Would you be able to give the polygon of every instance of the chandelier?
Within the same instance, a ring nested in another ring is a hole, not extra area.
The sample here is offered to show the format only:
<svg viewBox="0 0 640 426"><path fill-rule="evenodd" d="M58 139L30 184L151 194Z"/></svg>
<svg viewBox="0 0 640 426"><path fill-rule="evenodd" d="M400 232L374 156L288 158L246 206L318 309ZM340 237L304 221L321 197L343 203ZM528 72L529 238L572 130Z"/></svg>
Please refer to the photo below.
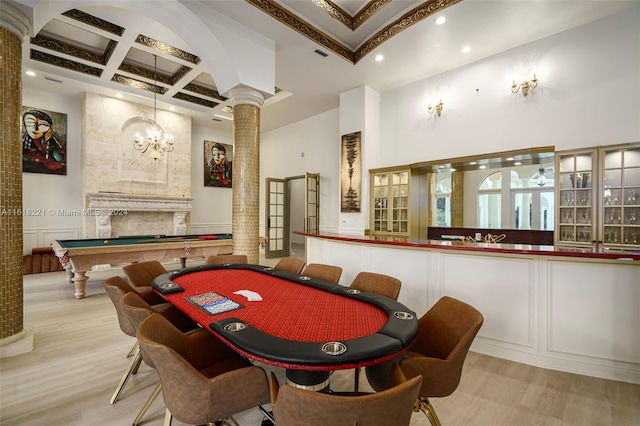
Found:
<svg viewBox="0 0 640 426"><path fill-rule="evenodd" d="M157 56L154 54L154 85L153 89L154 97L154 114L153 119L147 118L143 115L140 121L145 122L147 127L144 135L136 131L133 144L135 149L144 153L149 152L152 158L156 161L166 153L174 151L173 140L173 136L165 132L156 119L157 113L157 101L156 97L157 91Z"/></svg>

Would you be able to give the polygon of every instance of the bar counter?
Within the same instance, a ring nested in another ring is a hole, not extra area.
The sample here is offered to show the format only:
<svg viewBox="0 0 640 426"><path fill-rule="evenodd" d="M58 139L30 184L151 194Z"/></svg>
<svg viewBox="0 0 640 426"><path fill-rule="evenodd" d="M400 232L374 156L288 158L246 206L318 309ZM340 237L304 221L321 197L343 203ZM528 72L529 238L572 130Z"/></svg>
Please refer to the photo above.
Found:
<svg viewBox="0 0 640 426"><path fill-rule="evenodd" d="M640 384L640 252L585 248L558 247L541 245L430 240L418 241L401 238L375 237L329 233L312 234L298 233L305 236L306 263L322 263L340 266L343 270L339 283L348 287L359 272L364 271L386 274L401 279L402 285L398 300L421 316L443 296L447 295L469 303L483 313L485 321L471 349L477 352L545 368Z"/></svg>
<svg viewBox="0 0 640 426"><path fill-rule="evenodd" d="M407 238L376 236L361 236L334 234L329 233L315 234L300 232L295 232L296 234L323 239L366 244L392 245L406 247L451 250L471 251L518 254L571 257L598 259L610 259L626 261L640 261L640 250L624 250L605 248L571 247L544 245L472 242L452 240L415 240Z"/></svg>

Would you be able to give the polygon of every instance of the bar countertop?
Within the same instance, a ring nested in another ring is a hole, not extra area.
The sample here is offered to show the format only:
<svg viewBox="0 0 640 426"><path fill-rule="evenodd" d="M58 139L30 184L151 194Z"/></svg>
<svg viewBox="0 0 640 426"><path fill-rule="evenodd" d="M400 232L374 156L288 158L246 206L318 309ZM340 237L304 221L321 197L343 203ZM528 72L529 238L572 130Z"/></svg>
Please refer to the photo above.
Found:
<svg viewBox="0 0 640 426"><path fill-rule="evenodd" d="M591 259L609 259L625 261L640 261L640 250L623 250L610 248L592 247L577 247L545 245L539 245L504 243L495 243L473 242L450 240L416 240L408 238L387 236L374 236L326 233L310 233L295 231L295 234L316 238L354 243L386 245L432 249L453 250L476 252L534 255L567 257Z"/></svg>

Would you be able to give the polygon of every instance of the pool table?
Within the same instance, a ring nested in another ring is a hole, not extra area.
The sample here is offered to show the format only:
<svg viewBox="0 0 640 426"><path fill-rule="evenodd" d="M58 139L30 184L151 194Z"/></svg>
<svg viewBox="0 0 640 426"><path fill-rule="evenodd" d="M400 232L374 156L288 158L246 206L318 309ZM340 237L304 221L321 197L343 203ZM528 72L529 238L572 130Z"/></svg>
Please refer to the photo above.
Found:
<svg viewBox="0 0 640 426"><path fill-rule="evenodd" d="M232 253L232 234L208 234L206 235L157 236L146 236L100 239L55 240L51 243L56 255L67 271L67 282L75 284L75 297L79 299L84 298L87 278L86 272L91 270L94 265L133 263L143 261L156 260L161 261L167 259L180 258L184 268L187 257L207 257L211 255ZM261 236L259 242L264 245L265 239Z"/></svg>

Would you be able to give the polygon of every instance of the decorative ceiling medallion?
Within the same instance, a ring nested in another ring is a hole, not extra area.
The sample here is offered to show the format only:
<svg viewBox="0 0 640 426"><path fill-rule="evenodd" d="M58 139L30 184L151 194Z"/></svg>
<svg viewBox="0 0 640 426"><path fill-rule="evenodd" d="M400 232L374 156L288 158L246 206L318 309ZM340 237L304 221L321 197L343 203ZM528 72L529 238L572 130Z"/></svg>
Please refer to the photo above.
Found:
<svg viewBox="0 0 640 426"><path fill-rule="evenodd" d="M181 66L173 75L168 75L157 72L154 73L154 70L130 64L130 63L123 62L118 69L125 72L150 79L156 79L156 80L166 84L173 85L188 73L192 69L186 66Z"/></svg>
<svg viewBox="0 0 640 426"><path fill-rule="evenodd" d="M330 0L312 0L315 4L335 19L342 23L350 29L355 30L381 8L390 2L392 0L372 0L359 12L356 15L352 16Z"/></svg>
<svg viewBox="0 0 640 426"><path fill-rule="evenodd" d="M354 63L356 63L377 47L392 37L416 23L441 10L447 7L462 1L463 0L430 0L423 4L406 13L393 23L388 25L379 31L356 50L354 57Z"/></svg>
<svg viewBox="0 0 640 426"><path fill-rule="evenodd" d="M291 13L272 0L245 0L282 23L297 31L306 37L332 51L350 62L355 64L378 46L405 29L425 18L449 6L462 1L463 0L430 0L415 8L381 30L366 41L355 52ZM368 3L373 7L379 7L384 6Z"/></svg>
<svg viewBox="0 0 640 426"><path fill-rule="evenodd" d="M103 71L102 69L66 59L46 53L32 49L30 51L30 58L34 60L59 67L93 76L100 77Z"/></svg>
<svg viewBox="0 0 640 426"><path fill-rule="evenodd" d="M245 0L249 3L253 5L282 23L286 25L310 39L331 50L348 61L353 62L353 52L347 47L343 45L326 34L300 19L282 7L270 0Z"/></svg>
<svg viewBox="0 0 640 426"><path fill-rule="evenodd" d="M220 103L203 99L187 94L181 92L177 92L173 97L174 98L182 100L203 106L213 108Z"/></svg>
<svg viewBox="0 0 640 426"><path fill-rule="evenodd" d="M209 88L193 83L189 83L182 88L191 92L192 92L209 97L222 100L226 102L227 98L220 95L218 91L214 89Z"/></svg>
<svg viewBox="0 0 640 426"><path fill-rule="evenodd" d="M168 89L161 86L156 85L139 80L138 80L115 73L111 80L111 81L126 85L127 86L139 89L148 91L153 93L154 92L161 95L165 93Z"/></svg>
<svg viewBox="0 0 640 426"><path fill-rule="evenodd" d="M61 14L86 24L121 37L124 32L125 28L81 11L77 9L72 9L68 11Z"/></svg>
<svg viewBox="0 0 640 426"><path fill-rule="evenodd" d="M107 46L102 54L93 52L43 35L38 35L35 37L31 38L31 44L72 56L102 65L106 65L109 59L118 44L115 40L109 40Z"/></svg>
<svg viewBox="0 0 640 426"><path fill-rule="evenodd" d="M167 44L144 35L140 34L137 37L135 41L140 44L154 49L172 56L197 65L201 62L201 59L197 56Z"/></svg>

